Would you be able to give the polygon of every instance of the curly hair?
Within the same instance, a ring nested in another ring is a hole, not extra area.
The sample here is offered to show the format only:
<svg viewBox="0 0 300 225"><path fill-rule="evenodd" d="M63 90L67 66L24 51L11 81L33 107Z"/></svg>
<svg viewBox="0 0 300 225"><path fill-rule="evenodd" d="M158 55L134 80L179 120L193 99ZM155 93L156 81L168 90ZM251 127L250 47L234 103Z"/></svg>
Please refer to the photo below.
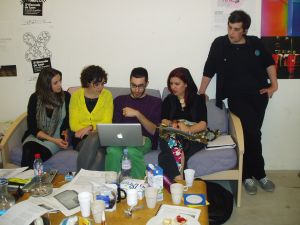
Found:
<svg viewBox="0 0 300 225"><path fill-rule="evenodd" d="M81 77L80 78L82 87L85 88L87 88L93 83L107 82L107 74L104 69L103 69L99 66L92 65L85 67L81 73Z"/></svg>

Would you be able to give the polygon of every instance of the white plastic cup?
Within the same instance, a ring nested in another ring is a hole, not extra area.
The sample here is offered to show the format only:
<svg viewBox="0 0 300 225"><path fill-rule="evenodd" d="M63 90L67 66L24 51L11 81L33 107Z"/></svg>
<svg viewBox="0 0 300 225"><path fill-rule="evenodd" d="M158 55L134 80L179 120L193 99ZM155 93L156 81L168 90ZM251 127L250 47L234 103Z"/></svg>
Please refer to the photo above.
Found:
<svg viewBox="0 0 300 225"><path fill-rule="evenodd" d="M126 193L127 193L127 203L129 206L133 206L137 205L138 199L138 194L137 189L128 189Z"/></svg>
<svg viewBox="0 0 300 225"><path fill-rule="evenodd" d="M81 213L83 217L88 217L90 216L90 212L91 204L92 194L89 192L82 192L78 194L78 200L80 205Z"/></svg>
<svg viewBox="0 0 300 225"><path fill-rule="evenodd" d="M176 205L180 204L183 196L183 192L187 190L188 188L188 187L183 185L179 183L174 183L170 185L170 188L172 200L173 204L177 204Z"/></svg>
<svg viewBox="0 0 300 225"><path fill-rule="evenodd" d="M146 187L145 190L145 196L148 209L149 208L155 208L157 200L158 189L154 187Z"/></svg>
<svg viewBox="0 0 300 225"><path fill-rule="evenodd" d="M105 212L106 205L105 207L105 202L102 200L97 200L93 202L92 201L91 209L93 216L95 222L97 223L101 223L102 221L102 217L104 210Z"/></svg>
<svg viewBox="0 0 300 225"><path fill-rule="evenodd" d="M193 169L185 169L184 171L186 186L191 187L193 186L194 177L195 173L195 170Z"/></svg>

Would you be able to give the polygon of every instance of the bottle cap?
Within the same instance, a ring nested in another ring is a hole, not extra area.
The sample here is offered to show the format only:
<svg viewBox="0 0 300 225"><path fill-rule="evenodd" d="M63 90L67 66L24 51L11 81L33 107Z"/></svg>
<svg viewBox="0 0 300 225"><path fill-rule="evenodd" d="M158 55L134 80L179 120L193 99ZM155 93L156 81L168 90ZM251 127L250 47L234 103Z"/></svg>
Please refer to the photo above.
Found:
<svg viewBox="0 0 300 225"><path fill-rule="evenodd" d="M40 153L37 153L33 156L36 158L40 158Z"/></svg>

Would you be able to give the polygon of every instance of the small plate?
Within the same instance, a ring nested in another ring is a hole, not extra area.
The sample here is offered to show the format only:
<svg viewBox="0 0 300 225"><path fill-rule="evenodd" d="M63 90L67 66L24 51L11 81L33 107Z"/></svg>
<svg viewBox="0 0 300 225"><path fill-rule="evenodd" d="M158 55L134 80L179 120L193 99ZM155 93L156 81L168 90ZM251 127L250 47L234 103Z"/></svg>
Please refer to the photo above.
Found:
<svg viewBox="0 0 300 225"><path fill-rule="evenodd" d="M186 197L186 201L193 204L200 204L203 200L203 198L201 196L197 195L190 195Z"/></svg>

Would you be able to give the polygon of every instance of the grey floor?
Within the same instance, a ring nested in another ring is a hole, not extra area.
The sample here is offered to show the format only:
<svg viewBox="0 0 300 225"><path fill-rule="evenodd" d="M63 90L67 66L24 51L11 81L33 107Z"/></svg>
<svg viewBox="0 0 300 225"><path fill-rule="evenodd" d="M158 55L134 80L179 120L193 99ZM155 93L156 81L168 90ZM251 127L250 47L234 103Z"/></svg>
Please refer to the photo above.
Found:
<svg viewBox="0 0 300 225"><path fill-rule="evenodd" d="M267 177L275 183L276 187L275 191L271 193L266 192L259 187L256 195L251 196L246 193L243 186L241 208L234 207L231 217L224 225L300 225L300 178L299 171L267 171Z"/></svg>

